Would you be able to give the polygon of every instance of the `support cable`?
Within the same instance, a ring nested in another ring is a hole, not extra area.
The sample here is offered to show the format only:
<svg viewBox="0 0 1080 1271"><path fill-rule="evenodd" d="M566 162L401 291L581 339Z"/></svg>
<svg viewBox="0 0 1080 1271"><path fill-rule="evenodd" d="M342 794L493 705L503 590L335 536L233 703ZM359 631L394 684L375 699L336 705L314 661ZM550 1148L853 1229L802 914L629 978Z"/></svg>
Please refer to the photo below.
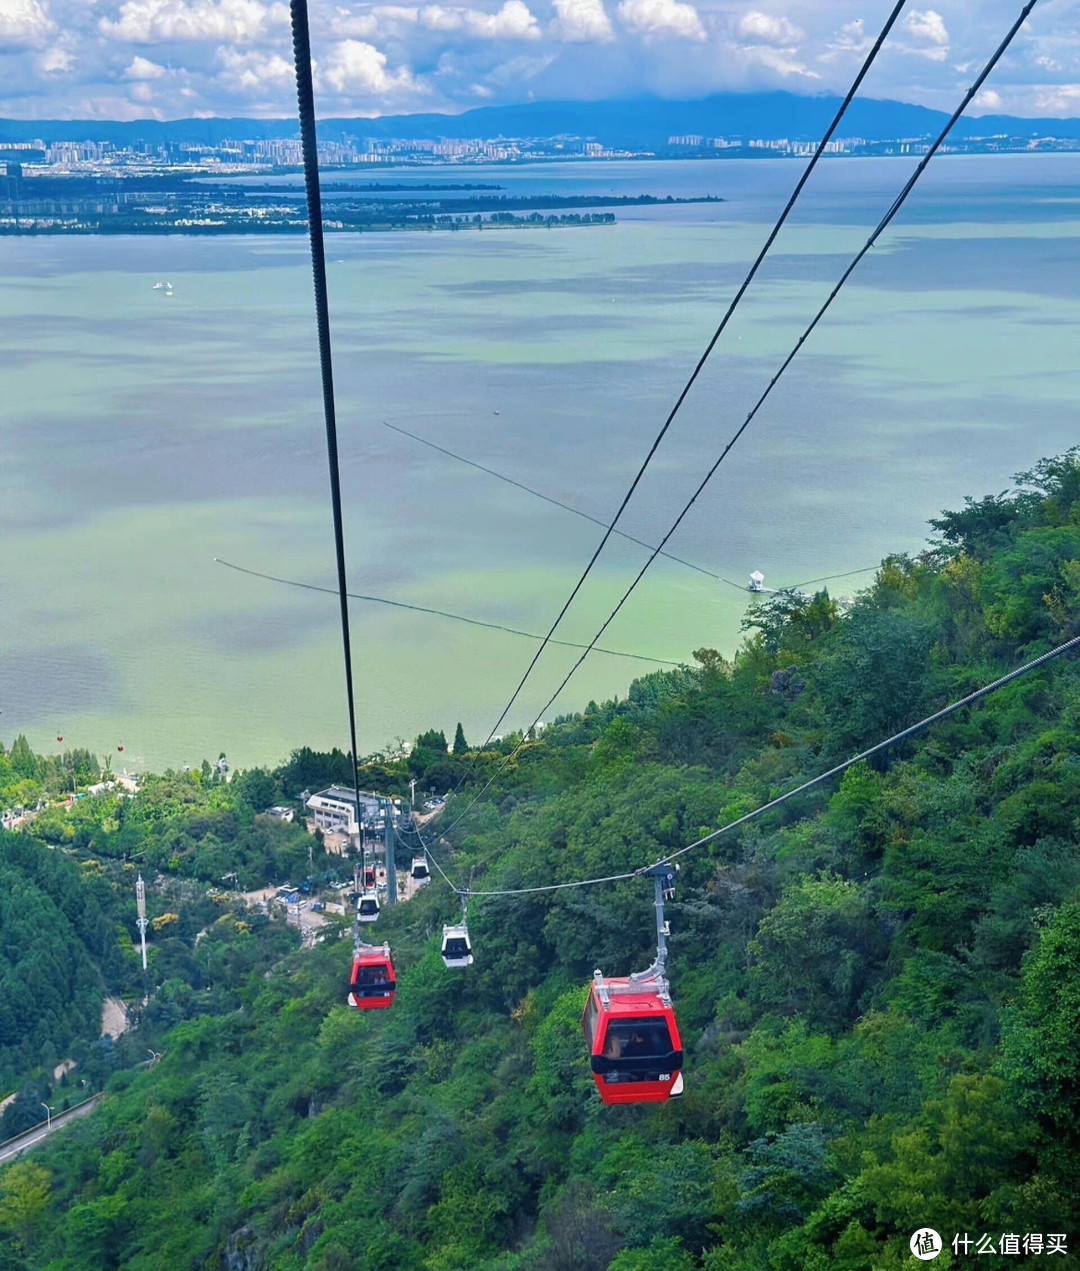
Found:
<svg viewBox="0 0 1080 1271"><path fill-rule="evenodd" d="M347 592L349 598L440 617L466 624L498 631L534 640L542 640L541 635L505 625L472 618L451 612L366 594ZM338 596L338 590L296 580L292 580L244 567L215 557L215 562L235 571L276 583L315 592ZM649 662L672 667L682 667L685 663L596 646L593 651L613 656ZM569 648L582 649L588 647L580 642L555 640L551 642Z"/></svg>
<svg viewBox="0 0 1080 1271"><path fill-rule="evenodd" d="M583 880L530 887L483 890L451 886L459 896L478 897L512 896L557 891L580 887L587 887L639 877L719 838L742 826L894 745L924 731L940 721L996 692L1007 685L1071 651L1080 648L1079 635L976 690L893 735L759 806L753 810L677 850L663 855L650 865L628 872Z"/></svg>
<svg viewBox="0 0 1080 1271"><path fill-rule="evenodd" d="M831 575L814 578L793 584L789 587L778 589L785 591L795 591L801 588L819 583L856 576L870 572L876 572L881 568L880 564L873 566L860 568Z"/></svg>
<svg viewBox="0 0 1080 1271"><path fill-rule="evenodd" d="M310 246L334 532L336 562L355 805L362 871L365 864L365 853L360 811L357 738L340 478L323 226L318 160L307 0L290 0L290 8L297 89L298 113L301 136Z"/></svg>
<svg viewBox="0 0 1080 1271"><path fill-rule="evenodd" d="M571 513L605 529L614 528L605 521L569 504L530 487L515 479L450 450L408 430L384 420L384 426L416 441L461 463L465 464L548 503ZM744 593L748 590L747 585L737 583L703 567L667 552L661 552L664 557L712 579L726 584ZM615 529L614 535L652 551L653 545L623 531ZM561 643L553 638L549 643Z"/></svg>
<svg viewBox="0 0 1080 1271"><path fill-rule="evenodd" d="M490 732L485 745L492 739L513 706L550 640L577 596L600 556L661 443L785 223L808 180L840 123L903 8L906 0L897 0L842 102L799 179L778 219L727 308L720 322L673 405L593 554L510 698Z"/></svg>
<svg viewBox="0 0 1080 1271"><path fill-rule="evenodd" d="M847 267L809 324L771 379L744 421L732 436L697 488L593 638L592 644L599 639L626 603L659 553L674 534L721 464L749 426L810 335L820 322L855 269L894 218L955 124L1007 49L1038 0L1029 0L1009 30L932 144L879 223ZM529 734L556 700L588 655L587 648L570 669L527 729L523 730L522 739L457 818L461 819L519 753Z"/></svg>
<svg viewBox="0 0 1080 1271"><path fill-rule="evenodd" d="M479 470L546 502L569 512L604 528L609 528L608 523L580 509L546 494L491 468L487 467L399 426L383 420L384 426L464 464ZM660 556L729 586L745 594L750 590L747 585L735 582L708 569L666 551L660 551ZM876 571L881 566L875 565L808 580L774 590L792 591L804 586ZM617 536L652 551L654 546L621 530L614 530ZM549 643L560 644L569 643L553 639Z"/></svg>

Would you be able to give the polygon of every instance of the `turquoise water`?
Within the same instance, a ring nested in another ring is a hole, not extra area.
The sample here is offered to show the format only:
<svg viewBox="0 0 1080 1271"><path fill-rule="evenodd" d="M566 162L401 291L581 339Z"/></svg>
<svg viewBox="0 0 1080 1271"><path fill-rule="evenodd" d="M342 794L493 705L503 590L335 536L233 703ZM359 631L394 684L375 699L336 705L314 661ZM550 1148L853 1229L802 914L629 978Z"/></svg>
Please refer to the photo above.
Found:
<svg viewBox="0 0 1080 1271"><path fill-rule="evenodd" d="M213 557L312 583L333 585L332 539L305 239L0 239L0 738L24 730L38 749L56 749L56 732L135 768L196 762L223 749L238 764L278 760L295 744L346 744L336 601L226 571ZM328 247L352 589L544 631L600 537L595 527L383 428L387 419L600 517L610 514L799 170L789 161L734 161L452 170L447 179L501 182L510 192L719 193L725 204L621 211L615 228L333 237ZM936 511L1007 484L1011 473L1075 442L1079 161L1075 156L944 158L846 290L672 542L672 551L739 582L757 567L773 585L873 564L888 550L917 550ZM626 516L625 529L645 539L662 533L910 169L903 160L840 160L825 165L663 447ZM519 638L359 602L353 605L362 751L433 725L485 736L535 648ZM746 595L669 562L658 562L605 637L606 646L677 661L703 645L733 649ZM615 543L564 626L566 639L588 639L638 568L641 549ZM594 654L555 709L618 693L648 665ZM563 648L546 655L509 726L528 724L576 655ZM430 169L393 178L432 181ZM167 277L175 295L150 290Z"/></svg>

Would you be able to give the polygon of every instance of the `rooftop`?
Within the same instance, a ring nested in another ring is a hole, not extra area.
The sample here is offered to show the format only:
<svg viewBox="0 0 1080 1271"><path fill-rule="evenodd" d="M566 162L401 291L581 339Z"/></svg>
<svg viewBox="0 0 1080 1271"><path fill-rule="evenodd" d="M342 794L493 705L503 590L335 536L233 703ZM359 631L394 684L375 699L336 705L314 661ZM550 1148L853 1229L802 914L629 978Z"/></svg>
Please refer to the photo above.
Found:
<svg viewBox="0 0 1080 1271"><path fill-rule="evenodd" d="M351 789L336 785L332 785L326 789L318 792L317 795L312 797L318 797L346 802L350 804L355 802L355 792ZM361 792L361 798L370 797L375 797L366 795L366 792Z"/></svg>

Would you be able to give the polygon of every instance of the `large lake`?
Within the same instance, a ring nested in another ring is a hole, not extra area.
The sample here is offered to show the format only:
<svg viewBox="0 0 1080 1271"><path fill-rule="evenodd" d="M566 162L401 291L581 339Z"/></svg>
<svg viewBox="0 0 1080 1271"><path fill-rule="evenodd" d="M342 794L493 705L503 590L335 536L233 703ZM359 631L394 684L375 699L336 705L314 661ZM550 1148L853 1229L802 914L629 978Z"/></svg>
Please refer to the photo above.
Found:
<svg viewBox="0 0 1080 1271"><path fill-rule="evenodd" d="M224 750L236 765L280 760L294 745L347 745L336 600L226 571L214 557L310 583L333 585L334 565L306 238L0 239L0 738L24 731L39 751L83 744L131 769L193 763ZM370 179L492 181L512 192L718 194L724 204L620 211L616 227L332 237L329 248L350 579L353 590L544 631L597 543L600 529L384 428L389 420L602 518L610 514L800 170L793 162L768 160L411 170ZM759 568L772 586L873 565L885 553L922 547L930 515L1008 485L1011 474L1077 442L1080 156L941 158L860 270L680 530L670 550L738 582ZM844 159L825 163L655 461L623 525L645 540L662 533L910 170L912 161ZM461 720L471 741L485 736L536 646L518 637L364 602L352 604L362 751ZM701 645L733 651L748 596L674 563L659 561L606 635L605 646L682 661ZM562 630L568 640L588 639L643 559L639 547L615 541ZM555 709L619 694L651 664L593 654ZM548 652L508 726L528 724L577 654L563 647ZM867 575L835 585L848 595ZM168 278L175 295L150 289Z"/></svg>

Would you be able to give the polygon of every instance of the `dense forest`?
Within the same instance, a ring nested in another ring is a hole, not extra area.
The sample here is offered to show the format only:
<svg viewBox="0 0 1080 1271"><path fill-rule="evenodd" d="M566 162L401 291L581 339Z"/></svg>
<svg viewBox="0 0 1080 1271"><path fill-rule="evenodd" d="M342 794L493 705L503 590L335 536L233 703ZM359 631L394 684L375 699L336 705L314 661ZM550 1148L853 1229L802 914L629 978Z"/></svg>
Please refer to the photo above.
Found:
<svg viewBox="0 0 1080 1271"><path fill-rule="evenodd" d="M379 918L399 972L393 1009L361 1014L344 1005L349 944L337 940L300 952L269 940L229 965L228 991L202 1012L179 976L150 996L165 1054L153 1067L115 1071L100 1110L0 1176L0 1267L14 1271L157 1271L158 1267L265 1271L884 1271L913 1265L908 1238L922 1225L984 1241L979 1264L995 1268L1042 1260L1028 1233L1080 1235L1080 664L1061 658L881 757L684 857L669 915L672 989L686 1053L686 1096L663 1105L602 1108L585 1057L579 1018L592 968L623 976L652 957L651 892L643 882L473 901L468 913L477 961L464 973L443 968L436 935L458 903L438 882ZM521 887L636 869L1080 632L1080 452L1020 475L1016 488L941 515L923 555L890 558L852 603L788 592L751 606L736 659L700 648L694 667L644 676L622 698L565 718L525 744L488 794L438 842L447 872L476 888ZM466 780L441 819L448 826L507 749L478 753L431 732L405 757L374 759L364 770L389 782ZM282 796L338 758L299 751L269 781ZM215 831L215 868L249 840ZM140 811L148 851L171 822ZM127 828L90 831L115 852ZM949 1246L935 1265L960 1266Z"/></svg>
<svg viewBox="0 0 1080 1271"><path fill-rule="evenodd" d="M116 928L108 921L100 893L75 862L32 841L26 836L0 832L0 1088L5 1094L16 1078L39 1067L53 1070L75 1039L97 1033L100 1024L103 981L118 970Z"/></svg>

